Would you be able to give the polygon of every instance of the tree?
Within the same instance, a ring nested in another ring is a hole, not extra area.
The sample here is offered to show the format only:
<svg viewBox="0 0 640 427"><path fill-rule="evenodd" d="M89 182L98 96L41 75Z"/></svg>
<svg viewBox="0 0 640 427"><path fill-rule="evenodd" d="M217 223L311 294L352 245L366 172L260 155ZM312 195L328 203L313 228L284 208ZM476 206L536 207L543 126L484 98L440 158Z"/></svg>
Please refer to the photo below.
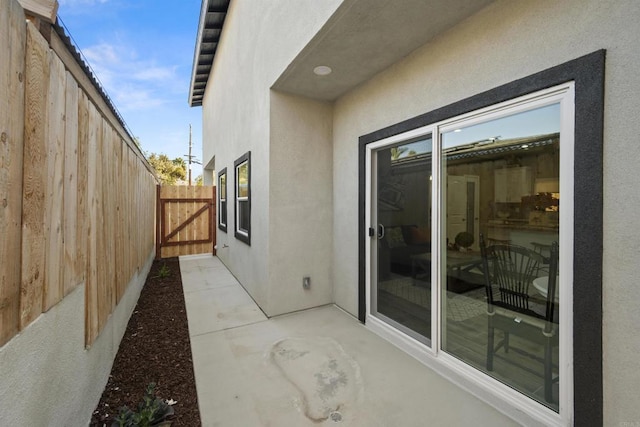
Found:
<svg viewBox="0 0 640 427"><path fill-rule="evenodd" d="M186 176L186 165L184 159L179 157L172 160L165 154L161 154L151 153L148 157L148 161L156 171L159 178L163 184L170 185L174 185L179 180L185 180Z"/></svg>
<svg viewBox="0 0 640 427"><path fill-rule="evenodd" d="M389 150L391 150L391 160L398 160L402 154L408 150L406 147L393 147Z"/></svg>
<svg viewBox="0 0 640 427"><path fill-rule="evenodd" d="M195 182L194 180L196 186L203 186L203 175L201 174L195 178Z"/></svg>

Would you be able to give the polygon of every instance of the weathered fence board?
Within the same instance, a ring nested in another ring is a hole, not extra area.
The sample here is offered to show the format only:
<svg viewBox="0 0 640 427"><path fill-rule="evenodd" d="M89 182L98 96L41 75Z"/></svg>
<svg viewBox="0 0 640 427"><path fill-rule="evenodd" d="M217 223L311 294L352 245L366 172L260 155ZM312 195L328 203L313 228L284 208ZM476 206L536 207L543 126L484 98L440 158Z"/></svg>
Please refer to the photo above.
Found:
<svg viewBox="0 0 640 427"><path fill-rule="evenodd" d="M123 168L122 166L123 160L123 143L114 131L114 136L113 157L116 159L115 164L114 176L119 179L116 180L115 197L115 212L116 216L115 220L116 226L115 232L114 263L116 285L115 290L116 304L120 301L125 290L127 274L124 263L124 249L126 236L122 227L116 225L125 223L124 211L125 207L124 200Z"/></svg>
<svg viewBox="0 0 640 427"><path fill-rule="evenodd" d="M54 55L49 55L50 62L49 69L48 106L45 117L46 124L45 131L45 139L47 147L46 168L47 173L45 197L45 241L46 245L44 285L43 294L43 311L47 311L61 299L63 294L63 271L60 267L64 259L63 231L62 224L63 219L64 195L63 187L64 179L65 128L64 124L65 114L65 88L66 76L64 66L60 60Z"/></svg>
<svg viewBox="0 0 640 427"><path fill-rule="evenodd" d="M89 222L88 209L88 150L89 128L89 101L87 95L79 89L77 118L78 122L77 138L77 206L76 245L77 253L75 260L75 269L78 281L84 282L87 274L87 243Z"/></svg>
<svg viewBox="0 0 640 427"><path fill-rule="evenodd" d="M46 161L47 151L45 136L50 54L47 44L33 25L28 24L26 42L27 50L26 56L25 119L23 189L21 299L21 329L34 320L42 311L42 300L45 271L45 259L44 222L47 170L44 166Z"/></svg>
<svg viewBox="0 0 640 427"><path fill-rule="evenodd" d="M96 197L95 195L97 214L96 233L95 237L97 242L96 249L97 278L98 298L98 304L97 308L99 325L103 325L107 320L110 308L107 290L107 280L106 263L112 261L105 256L107 256L105 243L107 228L105 220L105 188L104 183L106 171L106 163L102 161L105 154L104 146L106 133L105 128L105 124L98 113L95 120L99 121L97 136L97 140L95 168L95 172L97 176L96 191Z"/></svg>
<svg viewBox="0 0 640 427"><path fill-rule="evenodd" d="M79 232L78 183L78 109L79 101L77 84L70 73L66 71L65 80L65 139L64 162L64 179L63 194L64 205L63 238L64 243L63 296L67 295L74 287L82 281L82 273L77 264L78 251L77 242L77 233Z"/></svg>
<svg viewBox="0 0 640 427"><path fill-rule="evenodd" d="M18 332L20 323L21 222L22 210L22 179L24 120L24 66L26 34L22 9L14 1L9 6L0 8L0 52L4 52L3 56L4 66L0 66L0 229L2 233L0 240L0 303L0 346Z"/></svg>
<svg viewBox="0 0 640 427"><path fill-rule="evenodd" d="M87 188L88 234L86 254L87 260L87 269L85 281L86 303L86 341L91 342L99 333L98 304L98 257L97 253L98 247L98 236L99 232L98 223L99 198L98 183L99 177L97 168L100 163L98 141L101 137L102 131L102 123L99 119L99 114L94 105L88 102L88 133L87 154L88 170L93 173L88 173Z"/></svg>

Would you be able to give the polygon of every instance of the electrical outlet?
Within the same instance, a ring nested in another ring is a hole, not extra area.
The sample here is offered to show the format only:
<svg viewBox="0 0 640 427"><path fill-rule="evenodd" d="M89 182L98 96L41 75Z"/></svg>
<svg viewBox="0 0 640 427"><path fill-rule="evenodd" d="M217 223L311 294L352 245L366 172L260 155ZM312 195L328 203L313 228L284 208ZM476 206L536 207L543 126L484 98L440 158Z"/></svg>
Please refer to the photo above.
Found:
<svg viewBox="0 0 640 427"><path fill-rule="evenodd" d="M309 276L305 276L304 278L303 276L303 288L306 289L310 289L310 278Z"/></svg>

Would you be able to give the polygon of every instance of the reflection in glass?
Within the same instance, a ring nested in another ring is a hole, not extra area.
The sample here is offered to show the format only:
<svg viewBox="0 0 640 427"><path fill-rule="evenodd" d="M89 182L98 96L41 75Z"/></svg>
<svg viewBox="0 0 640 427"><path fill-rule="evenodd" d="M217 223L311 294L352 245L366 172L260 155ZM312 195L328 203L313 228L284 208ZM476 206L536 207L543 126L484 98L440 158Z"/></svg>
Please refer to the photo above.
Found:
<svg viewBox="0 0 640 427"><path fill-rule="evenodd" d="M558 412L558 380L557 245L559 233L560 121L559 105L555 104L451 131L441 135L443 163L443 246L442 321L442 349L448 353ZM551 286L553 296L547 292Z"/></svg>
<svg viewBox="0 0 640 427"><path fill-rule="evenodd" d="M248 193L249 167L247 162L238 165L237 170L238 184L237 182L238 188L238 197L243 198L248 197Z"/></svg>
<svg viewBox="0 0 640 427"><path fill-rule="evenodd" d="M219 201L219 214L218 212L219 223L223 228L223 230L226 230L227 220L227 196L226 191L227 193L226 182L226 173L221 173L219 176L219 190L220 194Z"/></svg>
<svg viewBox="0 0 640 427"><path fill-rule="evenodd" d="M238 200L238 219L239 223L238 226L238 230L248 234L249 228L250 214L249 205L247 200Z"/></svg>
<svg viewBox="0 0 640 427"><path fill-rule="evenodd" d="M431 154L431 136L380 149L376 153L376 203L375 220L378 225L377 256L377 279L373 302L375 315L415 338L428 344L431 336Z"/></svg>

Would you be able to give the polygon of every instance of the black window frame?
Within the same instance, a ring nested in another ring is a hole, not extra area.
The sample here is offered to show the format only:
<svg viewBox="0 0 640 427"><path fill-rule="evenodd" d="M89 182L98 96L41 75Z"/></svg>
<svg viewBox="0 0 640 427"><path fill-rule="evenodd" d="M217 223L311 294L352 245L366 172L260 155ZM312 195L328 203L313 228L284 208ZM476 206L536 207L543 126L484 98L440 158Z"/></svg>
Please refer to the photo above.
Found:
<svg viewBox="0 0 640 427"><path fill-rule="evenodd" d="M573 308L573 370L574 408L573 419L575 425L601 425L603 421L602 310L603 209L603 149L605 70L606 50L599 50L594 52L459 101L360 137L359 142L359 276L358 317L364 324L366 316L365 248L368 226L365 222L366 148L367 144L401 133L568 82L573 80L575 93L574 162L574 213Z"/></svg>
<svg viewBox="0 0 640 427"><path fill-rule="evenodd" d="M224 232L227 232L228 220L228 199L227 184L228 180L227 169L225 166L218 174L218 201L218 229ZM224 201L225 207L222 206L222 192L221 177L225 175L224 191L225 197ZM222 221L224 215L225 222Z"/></svg>
<svg viewBox="0 0 640 427"><path fill-rule="evenodd" d="M236 238L250 246L251 244L251 151L250 150L234 161L234 234ZM246 229L246 235L240 231L238 217L238 206L239 202L238 197L239 180L238 175L238 166L246 162L247 163L248 177L247 191L248 191L247 199L248 219L248 223Z"/></svg>

